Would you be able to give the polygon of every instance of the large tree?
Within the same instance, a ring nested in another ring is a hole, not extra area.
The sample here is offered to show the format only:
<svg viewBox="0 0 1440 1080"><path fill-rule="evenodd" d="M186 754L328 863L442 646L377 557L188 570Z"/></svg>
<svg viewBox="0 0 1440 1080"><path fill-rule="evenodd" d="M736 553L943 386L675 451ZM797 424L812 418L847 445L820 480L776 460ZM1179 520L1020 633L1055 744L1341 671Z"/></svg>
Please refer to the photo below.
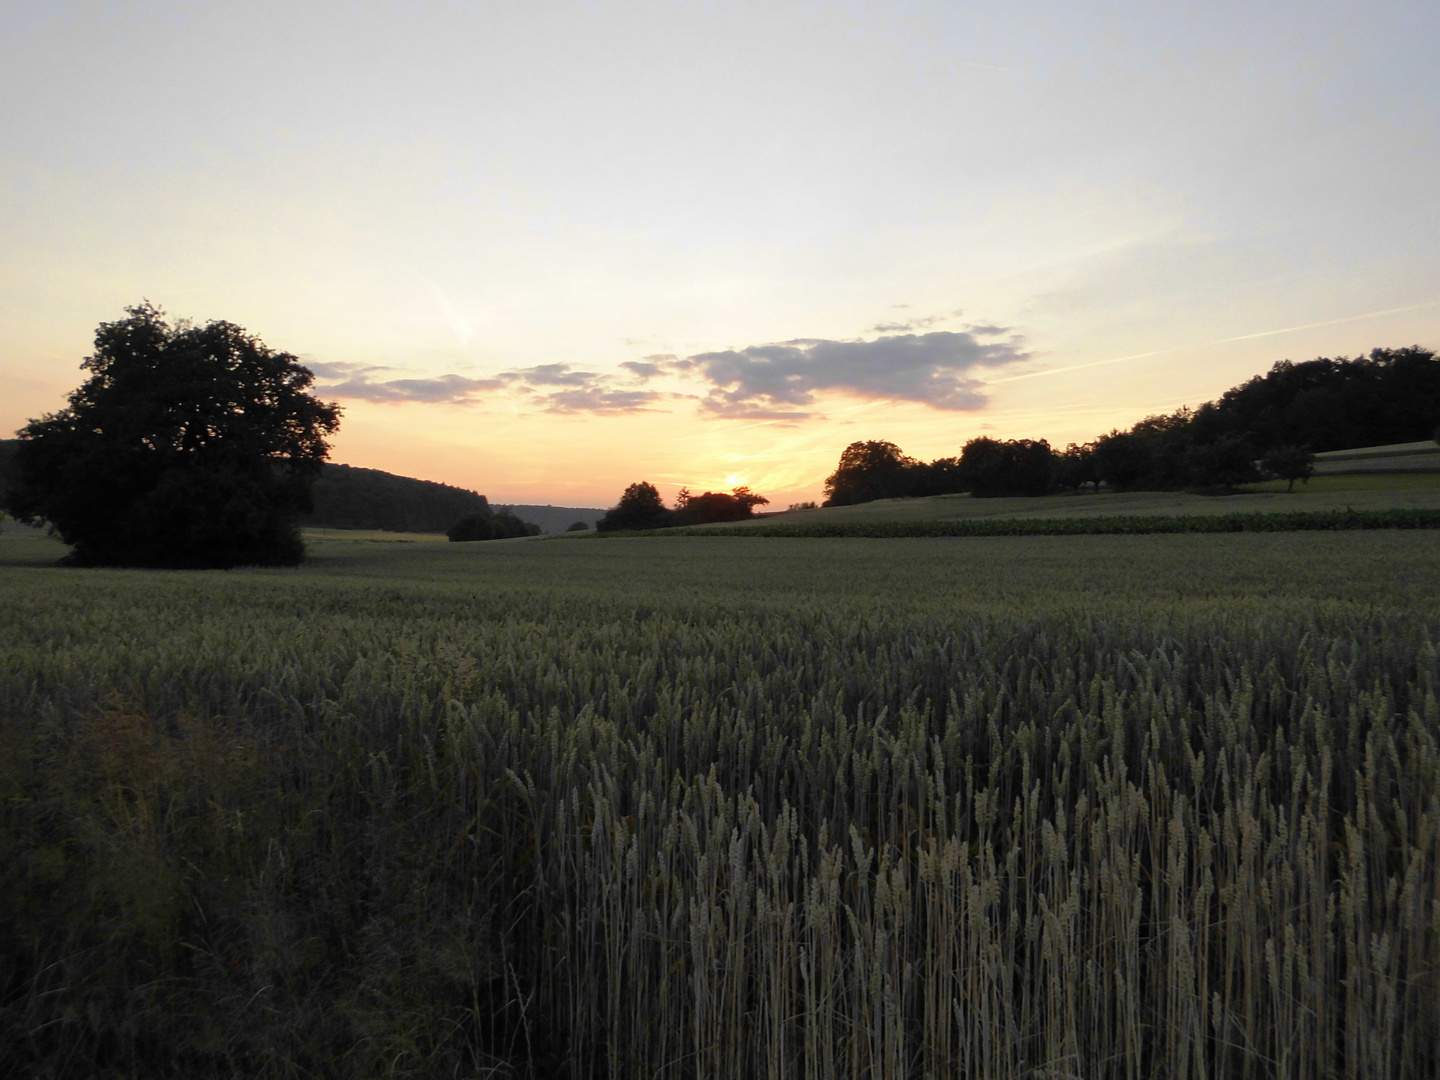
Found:
<svg viewBox="0 0 1440 1080"><path fill-rule="evenodd" d="M91 374L70 396L68 408L30 422L19 434L14 483L6 496L7 509L20 520L49 522L73 549L70 561L80 564L170 567L227 567L237 565L290 565L299 562L304 551L293 519L309 505L309 488L329 452L326 437L338 428L339 408L307 393L314 377L292 354L274 351L239 326L226 322L171 324L159 308L147 302L127 309L127 318L99 325L93 354L80 365Z"/></svg>

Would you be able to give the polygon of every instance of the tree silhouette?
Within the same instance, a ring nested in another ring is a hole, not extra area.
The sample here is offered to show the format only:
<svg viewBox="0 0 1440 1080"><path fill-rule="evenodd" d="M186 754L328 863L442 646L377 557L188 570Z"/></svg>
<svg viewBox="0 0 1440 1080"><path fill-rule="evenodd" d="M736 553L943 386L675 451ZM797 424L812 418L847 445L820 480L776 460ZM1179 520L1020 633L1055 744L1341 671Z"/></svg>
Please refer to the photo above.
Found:
<svg viewBox="0 0 1440 1080"><path fill-rule="evenodd" d="M887 498L903 497L910 494L918 462L904 454L896 444L886 441L858 441L850 444L842 452L837 469L825 482L825 506L849 505Z"/></svg>
<svg viewBox="0 0 1440 1080"><path fill-rule="evenodd" d="M6 498L7 509L21 521L49 521L72 548L72 563L164 567L226 567L243 564L288 565L299 562L304 550L293 518L309 506L310 486L329 452L326 437L338 428L340 409L306 392L314 377L292 354L274 351L239 326L226 322L169 324L160 308L147 302L126 309L128 317L97 328L94 353L81 364L91 375L70 395L68 408L29 423L19 434L14 480Z"/></svg>

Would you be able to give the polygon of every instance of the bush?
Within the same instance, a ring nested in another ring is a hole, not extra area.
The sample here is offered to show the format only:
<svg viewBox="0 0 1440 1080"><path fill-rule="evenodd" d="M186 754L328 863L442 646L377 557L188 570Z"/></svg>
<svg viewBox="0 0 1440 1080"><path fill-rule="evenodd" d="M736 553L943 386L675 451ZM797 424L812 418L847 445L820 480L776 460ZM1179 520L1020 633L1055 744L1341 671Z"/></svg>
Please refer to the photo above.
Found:
<svg viewBox="0 0 1440 1080"><path fill-rule="evenodd" d="M461 519L447 531L447 538L453 542L464 542L505 539L539 535L541 531L538 525L523 521L507 510L487 515L471 514Z"/></svg>
<svg viewBox="0 0 1440 1080"><path fill-rule="evenodd" d="M462 542L481 541L493 539L492 515L472 514L464 517L454 524L447 532L447 539L452 542Z"/></svg>

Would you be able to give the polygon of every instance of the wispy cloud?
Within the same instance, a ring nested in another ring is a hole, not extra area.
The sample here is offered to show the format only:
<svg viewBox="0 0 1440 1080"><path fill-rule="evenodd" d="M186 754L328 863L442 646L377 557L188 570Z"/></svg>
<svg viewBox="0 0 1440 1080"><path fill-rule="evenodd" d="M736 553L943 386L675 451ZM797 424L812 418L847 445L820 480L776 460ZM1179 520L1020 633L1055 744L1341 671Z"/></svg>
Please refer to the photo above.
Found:
<svg viewBox="0 0 1440 1080"><path fill-rule="evenodd" d="M424 378L384 377L395 369L381 366L311 361L307 365L318 376L317 392L334 397L381 402L403 402L469 404L491 395L508 394L521 396L531 409L560 413L589 412L604 414L648 411L661 402L681 395L654 390L636 390L633 385L616 389L613 378L594 371L577 371L565 364L548 364L503 372L493 377L478 379L452 374Z"/></svg>
<svg viewBox="0 0 1440 1080"><path fill-rule="evenodd" d="M438 403L471 401L484 393L501 389L505 384L497 379L475 379L453 374L448 374L427 378L376 378L379 374L395 370L386 367L335 362L307 361L306 365L318 376L317 391L333 397L380 402L407 402Z"/></svg>
<svg viewBox="0 0 1440 1080"><path fill-rule="evenodd" d="M1167 355L1182 351L1287 334L1300 331L1337 325L1423 309L1440 305L1440 299L1416 304L1347 316L1316 322L1277 328L1187 345L1171 347L1097 361L1050 368L986 380L985 385L996 384L1081 370Z"/></svg>
<svg viewBox="0 0 1440 1080"><path fill-rule="evenodd" d="M921 316L899 320L884 321L869 328L872 333L892 334L924 330L941 323L949 321L961 315L961 308L937 315ZM911 305L905 304L892 305L892 309L909 309Z"/></svg>
<svg viewBox="0 0 1440 1080"><path fill-rule="evenodd" d="M886 334L911 331L918 329L926 329L944 320L946 316L930 316L901 321L891 321L879 323L871 327L871 332Z"/></svg>

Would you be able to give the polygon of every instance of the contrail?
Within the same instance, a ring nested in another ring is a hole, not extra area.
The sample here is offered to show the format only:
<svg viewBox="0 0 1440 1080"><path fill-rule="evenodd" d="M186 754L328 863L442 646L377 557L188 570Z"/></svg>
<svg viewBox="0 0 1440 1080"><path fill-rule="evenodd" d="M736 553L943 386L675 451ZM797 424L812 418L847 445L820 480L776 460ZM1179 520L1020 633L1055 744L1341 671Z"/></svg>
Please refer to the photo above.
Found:
<svg viewBox="0 0 1440 1080"><path fill-rule="evenodd" d="M1440 304L1440 299L1427 302L1341 318L1230 337L1190 346L1179 346L1099 361L1042 370L985 381L981 385L992 385L1066 372L1092 368L1163 355L1181 351L1273 336L1304 330L1329 326L1422 309Z"/></svg>
<svg viewBox="0 0 1440 1080"><path fill-rule="evenodd" d="M412 267L411 272L427 289L454 332L462 350L466 349L473 336L473 329L454 306L439 285Z"/></svg>

